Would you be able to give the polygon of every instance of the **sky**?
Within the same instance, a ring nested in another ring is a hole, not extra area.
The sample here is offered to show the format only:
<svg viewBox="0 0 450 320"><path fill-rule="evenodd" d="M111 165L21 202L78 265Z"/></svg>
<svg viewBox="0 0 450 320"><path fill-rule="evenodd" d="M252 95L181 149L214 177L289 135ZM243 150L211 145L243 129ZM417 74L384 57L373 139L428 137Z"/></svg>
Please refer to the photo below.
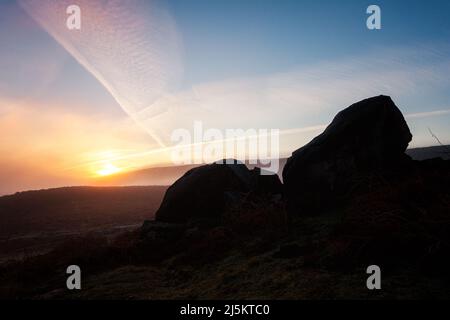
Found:
<svg viewBox="0 0 450 320"><path fill-rule="evenodd" d="M450 1L356 1L176 0L159 1L120 0L60 0L2 0L0 7L0 194L23 190L67 185L92 184L97 176L151 166L170 164L171 134L180 127L192 132L195 121L201 121L204 127L223 131L230 128L280 129L280 156L286 156L321 132L338 111L361 99L381 94L390 95L403 113L414 136L410 147L436 145L429 128L446 144L450 144L450 34ZM70 30L64 25L68 16L64 9L75 3L81 8L81 30ZM376 3L381 9L381 30L370 30L366 27L367 7Z"/></svg>

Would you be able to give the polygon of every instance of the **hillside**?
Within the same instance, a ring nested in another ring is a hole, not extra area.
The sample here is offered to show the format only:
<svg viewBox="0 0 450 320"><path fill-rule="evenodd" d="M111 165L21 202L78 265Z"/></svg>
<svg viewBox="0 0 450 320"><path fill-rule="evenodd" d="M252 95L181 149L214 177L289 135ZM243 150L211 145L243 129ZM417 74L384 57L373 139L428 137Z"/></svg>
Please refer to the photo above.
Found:
<svg viewBox="0 0 450 320"><path fill-rule="evenodd" d="M149 186L145 187L71 187L32 191L20 192L13 195L0 197L0 219L2 223L0 227L0 239L33 233L43 233L85 230L91 228L140 223L144 219L152 218L159 205L166 188L162 186Z"/></svg>

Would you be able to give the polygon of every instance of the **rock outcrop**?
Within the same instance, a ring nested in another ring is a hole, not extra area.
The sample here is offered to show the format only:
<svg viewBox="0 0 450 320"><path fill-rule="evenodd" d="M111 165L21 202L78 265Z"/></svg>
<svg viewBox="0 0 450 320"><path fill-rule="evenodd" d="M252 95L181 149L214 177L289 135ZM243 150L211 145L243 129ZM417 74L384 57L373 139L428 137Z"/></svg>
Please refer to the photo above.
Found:
<svg viewBox="0 0 450 320"><path fill-rule="evenodd" d="M179 179L167 190L161 205L155 216L155 220L159 222L176 223L185 223L195 221L201 221L218 220L224 211L228 206L237 202L242 198L242 196L251 192L259 194L276 194L282 192L282 185L277 175L261 175L259 167L249 171L246 165L235 160L224 161L221 163L215 163L198 167L190 170Z"/></svg>
<svg viewBox="0 0 450 320"><path fill-rule="evenodd" d="M303 147L295 151L288 160L283 171L283 177L288 205L288 212L293 213L313 213L336 205L340 200L347 198L355 183L355 177L370 173L381 172L403 166L411 159L404 153L412 137L410 131L400 111L389 96L377 96L356 103L338 113L325 131Z"/></svg>

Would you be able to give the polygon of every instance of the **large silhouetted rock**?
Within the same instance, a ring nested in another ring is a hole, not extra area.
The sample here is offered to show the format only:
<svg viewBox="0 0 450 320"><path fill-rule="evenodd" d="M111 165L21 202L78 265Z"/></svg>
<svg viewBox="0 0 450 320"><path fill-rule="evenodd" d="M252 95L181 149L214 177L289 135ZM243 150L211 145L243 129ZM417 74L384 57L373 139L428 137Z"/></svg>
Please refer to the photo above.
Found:
<svg viewBox="0 0 450 320"><path fill-rule="evenodd" d="M282 192L282 185L277 175L260 175L260 168L249 170L245 164L232 160L225 163L215 163L198 167L190 170L179 179L167 190L161 205L155 216L156 221L175 223L184 223L197 220L204 220L219 219L226 208L230 205L239 201L246 194L250 192L261 194L265 194L269 193L273 194Z"/></svg>
<svg viewBox="0 0 450 320"><path fill-rule="evenodd" d="M303 147L295 151L288 160L283 171L283 180L290 213L311 213L333 206L338 202L349 197L358 177L368 174L379 173L404 165L410 159L404 153L412 137L408 127L400 111L388 96L378 96L355 103L337 114L325 131Z"/></svg>

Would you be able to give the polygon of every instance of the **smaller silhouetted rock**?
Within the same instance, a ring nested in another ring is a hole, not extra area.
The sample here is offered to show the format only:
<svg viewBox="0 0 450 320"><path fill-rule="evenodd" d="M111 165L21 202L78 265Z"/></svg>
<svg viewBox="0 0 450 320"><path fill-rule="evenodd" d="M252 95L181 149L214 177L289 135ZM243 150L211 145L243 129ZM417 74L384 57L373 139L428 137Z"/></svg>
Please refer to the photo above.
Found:
<svg viewBox="0 0 450 320"><path fill-rule="evenodd" d="M250 171L246 165L235 160L225 160L221 163L215 163L198 167L190 170L173 184L167 191L160 207L155 216L156 221L174 223L202 222L214 220L219 221L224 211L229 207L241 201L245 194L251 193L262 194L274 194L282 192L282 185L277 175L261 175L258 167Z"/></svg>
<svg viewBox="0 0 450 320"><path fill-rule="evenodd" d="M252 175L255 177L256 181L254 192L261 195L268 194L282 194L283 190L283 186L277 174L269 174L269 172L261 172L260 168L257 167L252 170Z"/></svg>
<svg viewBox="0 0 450 320"><path fill-rule="evenodd" d="M384 96L378 96L355 103L337 114L325 131L303 147L295 151L288 160L283 171L283 178L288 205L288 212L293 213L313 213L334 206L338 203L350 197L351 192L356 185L366 184L365 175L377 174L387 171L395 171L399 168L405 168L412 163L405 151L412 136L400 110L396 107L390 97Z"/></svg>

